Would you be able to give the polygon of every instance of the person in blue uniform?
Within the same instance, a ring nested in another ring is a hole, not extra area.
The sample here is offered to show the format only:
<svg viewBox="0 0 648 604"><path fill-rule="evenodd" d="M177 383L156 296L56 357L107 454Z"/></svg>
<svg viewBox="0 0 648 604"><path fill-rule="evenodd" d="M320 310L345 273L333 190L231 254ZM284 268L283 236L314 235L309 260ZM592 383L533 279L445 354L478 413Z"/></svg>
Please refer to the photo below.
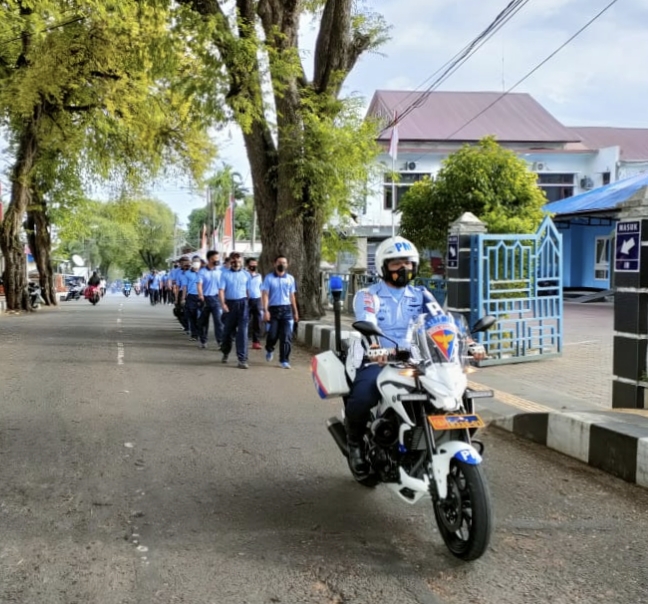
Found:
<svg viewBox="0 0 648 604"><path fill-rule="evenodd" d="M183 293L186 297L186 310L188 329L190 333L190 339L195 342L200 337L199 330L199 316L203 305L198 295L199 273L201 266L201 258L196 255L192 257L191 265L191 269L184 274L183 289Z"/></svg>
<svg viewBox="0 0 648 604"><path fill-rule="evenodd" d="M236 335L236 349L238 360L238 367L242 369L248 369L247 337L249 316L248 306L250 273L243 269L241 255L237 252L231 252L230 257L230 268L221 270L219 289L219 294L223 315L224 328L221 349L223 354L222 362L227 364L229 355L232 349L235 333Z"/></svg>
<svg viewBox="0 0 648 604"><path fill-rule="evenodd" d="M250 285L249 289L250 293L249 302L250 327L252 338L252 348L258 350L262 349L261 342L262 329L264 325L263 320L263 312L261 287L263 280L262 276L258 272L258 262L256 258L248 258L246 262L248 272L250 273Z"/></svg>
<svg viewBox="0 0 648 604"><path fill-rule="evenodd" d="M281 368L290 369L290 357L293 327L295 322L299 321L298 309L296 299L296 286L294 277L287 272L288 264L287 258L282 255L275 259L275 271L266 275L261 287L262 301L264 312L264 320L270 324L266 340L266 358L268 362L272 361L276 344L280 340L279 355L279 360Z"/></svg>
<svg viewBox="0 0 648 604"><path fill-rule="evenodd" d="M218 260L219 256L218 252L214 250L207 251L207 263L205 267L201 268L199 273L198 294L199 298L204 304L201 318L200 343L199 348L206 348L209 337L210 318L213 318L216 342L220 348L223 338L223 326L221 318L221 307L219 298L220 278L221 271L218 266L219 262Z"/></svg>

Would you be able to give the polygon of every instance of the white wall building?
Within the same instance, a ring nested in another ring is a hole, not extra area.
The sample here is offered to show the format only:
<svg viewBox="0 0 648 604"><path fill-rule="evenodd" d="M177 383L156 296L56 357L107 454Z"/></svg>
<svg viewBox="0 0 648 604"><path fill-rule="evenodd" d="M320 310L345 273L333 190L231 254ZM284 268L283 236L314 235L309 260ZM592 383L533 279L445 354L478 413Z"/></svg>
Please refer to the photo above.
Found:
<svg viewBox="0 0 648 604"><path fill-rule="evenodd" d="M378 242L391 234L392 212L409 187L426 176L434 176L441 168L443 160L467 143L475 143L487 135L494 135L501 145L514 151L528 163L530 169L538 174L538 184L545 192L549 202L563 199L643 171L648 171L648 129L604 128L568 128L559 122L528 94L515 93L504 96L496 92L446 92L376 91L368 111L368 117L378 118L388 125L398 114L398 153L394 168L401 175L396 187L396 205L392 199L392 186L389 174L392 168L392 158L388 155L391 128L384 131L378 139L385 152L378 158L386 171L370 184L366 202L358 217L354 233L368 239L367 255L370 269L373 268L373 253ZM394 220L398 226L399 216L396 212Z"/></svg>

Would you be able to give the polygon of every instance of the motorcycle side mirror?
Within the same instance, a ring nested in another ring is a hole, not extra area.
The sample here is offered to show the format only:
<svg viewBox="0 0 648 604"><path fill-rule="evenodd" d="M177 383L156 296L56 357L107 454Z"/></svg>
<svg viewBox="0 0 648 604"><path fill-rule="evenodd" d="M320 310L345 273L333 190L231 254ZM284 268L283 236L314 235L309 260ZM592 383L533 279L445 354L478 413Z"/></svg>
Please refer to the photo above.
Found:
<svg viewBox="0 0 648 604"><path fill-rule="evenodd" d="M486 315L478 320L472 328L471 333L476 333L485 331L491 328L497 321L496 317L490 315Z"/></svg>
<svg viewBox="0 0 648 604"><path fill-rule="evenodd" d="M367 321L357 321L352 324L352 327L362 335L366 337L375 336L384 337L382 330L378 326L371 322Z"/></svg>

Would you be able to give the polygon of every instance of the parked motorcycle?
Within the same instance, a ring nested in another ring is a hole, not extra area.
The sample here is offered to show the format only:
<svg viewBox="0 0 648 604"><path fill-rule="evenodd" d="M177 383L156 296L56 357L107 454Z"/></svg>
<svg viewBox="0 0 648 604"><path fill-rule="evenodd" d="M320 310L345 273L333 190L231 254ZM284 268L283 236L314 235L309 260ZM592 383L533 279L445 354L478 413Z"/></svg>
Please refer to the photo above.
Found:
<svg viewBox="0 0 648 604"><path fill-rule="evenodd" d="M44 301L41 296L41 289L39 285L33 282L28 282L28 290L30 307L35 310L39 308L41 304L44 304Z"/></svg>
<svg viewBox="0 0 648 604"><path fill-rule="evenodd" d="M475 560L484 554L489 544L492 527L492 517L490 492L481 467L484 444L471 438L477 429L485 425L474 409L474 399L493 396L493 392L471 391L467 386L466 369L469 331L463 317L436 313L421 316L412 329L411 350L392 349L363 349L366 363L385 354L390 359L379 374L378 383L381 399L373 410L364 437L366 459L370 467L369 474L353 477L363 486L372 487L382 482L405 503L414 504L427 497L431 498L439 531L451 554L465 561ZM341 303L342 283L332 278L330 286L334 298L336 350L317 354L312 361L312 374L318 394L323 398L346 397L355 374L354 359L361 344L360 338L352 338L344 352L341 340ZM342 453L348 458L347 442L343 419L334 416L326 422L328 429ZM377 336L386 339L378 326L361 320L352 327L364 337ZM485 316L473 328L473 333L486 330L495 323L495 317Z"/></svg>
<svg viewBox="0 0 648 604"><path fill-rule="evenodd" d="M95 305L99 302L101 298L101 294L100 287L96 285L89 285L85 291L85 298L94 305Z"/></svg>
<svg viewBox="0 0 648 604"><path fill-rule="evenodd" d="M125 283L123 287L122 291L125 297L129 297L131 293L131 284L129 283Z"/></svg>
<svg viewBox="0 0 648 604"><path fill-rule="evenodd" d="M69 286L66 296L63 301L79 300L84 290L85 286L81 284L75 284Z"/></svg>

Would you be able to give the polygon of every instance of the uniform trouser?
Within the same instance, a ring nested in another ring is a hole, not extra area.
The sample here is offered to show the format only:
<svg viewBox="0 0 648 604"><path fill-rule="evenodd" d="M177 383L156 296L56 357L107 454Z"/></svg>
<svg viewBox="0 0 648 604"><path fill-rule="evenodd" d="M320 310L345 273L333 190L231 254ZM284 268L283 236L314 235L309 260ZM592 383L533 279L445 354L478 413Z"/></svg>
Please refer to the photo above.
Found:
<svg viewBox="0 0 648 604"><path fill-rule="evenodd" d="M182 304L182 296L183 296L182 292L178 292L178 298L176 301L176 308L175 315L176 317L183 327L186 332L187 330L187 322L185 309L185 305Z"/></svg>
<svg viewBox="0 0 648 604"><path fill-rule="evenodd" d="M215 295L213 296L205 296L205 305L202 311L201 318L201 326L202 326L200 339L202 343L208 343L209 335L210 320L213 316L213 320L216 342L220 345L223 340L223 323L221 319L222 310L221 307L219 297Z"/></svg>
<svg viewBox="0 0 648 604"><path fill-rule="evenodd" d="M170 288L167 292L167 299L169 304L175 304L175 295L173 290L171 289Z"/></svg>
<svg viewBox="0 0 648 604"><path fill-rule="evenodd" d="M350 392L345 401L345 414L352 423L356 424L368 421L370 410L379 402L380 394L377 384L378 376L383 368L376 364L362 366L357 370L355 378L351 386Z"/></svg>
<svg viewBox="0 0 648 604"><path fill-rule="evenodd" d="M292 308L290 305L281 305L277 306L271 306L268 308L270 315L270 327L266 341L266 351L273 352L278 340L280 343L279 349L280 363L289 362L291 347L293 327L294 323L293 319Z"/></svg>
<svg viewBox="0 0 648 604"><path fill-rule="evenodd" d="M262 333L263 317L261 298L249 298L249 307L250 321L252 340L255 343L260 343Z"/></svg>
<svg viewBox="0 0 648 604"><path fill-rule="evenodd" d="M228 355L231 351L234 339L234 334L236 331L236 348L238 360L242 362L247 362L247 336L249 316L248 307L248 298L243 298L236 300L226 300L226 304L228 308L229 312L223 314L223 320L224 328L221 349L224 355Z"/></svg>
<svg viewBox="0 0 648 604"><path fill-rule="evenodd" d="M188 294L185 308L187 313L188 327L191 337L198 338L200 335L200 329L201 325L200 320L201 303L197 294Z"/></svg>
<svg viewBox="0 0 648 604"><path fill-rule="evenodd" d="M159 301L159 289L150 289L149 293L150 299L151 304L154 305L158 303Z"/></svg>
<svg viewBox="0 0 648 604"><path fill-rule="evenodd" d="M167 292L166 288L163 287L160 291L160 302L164 304L166 304L167 300Z"/></svg>

